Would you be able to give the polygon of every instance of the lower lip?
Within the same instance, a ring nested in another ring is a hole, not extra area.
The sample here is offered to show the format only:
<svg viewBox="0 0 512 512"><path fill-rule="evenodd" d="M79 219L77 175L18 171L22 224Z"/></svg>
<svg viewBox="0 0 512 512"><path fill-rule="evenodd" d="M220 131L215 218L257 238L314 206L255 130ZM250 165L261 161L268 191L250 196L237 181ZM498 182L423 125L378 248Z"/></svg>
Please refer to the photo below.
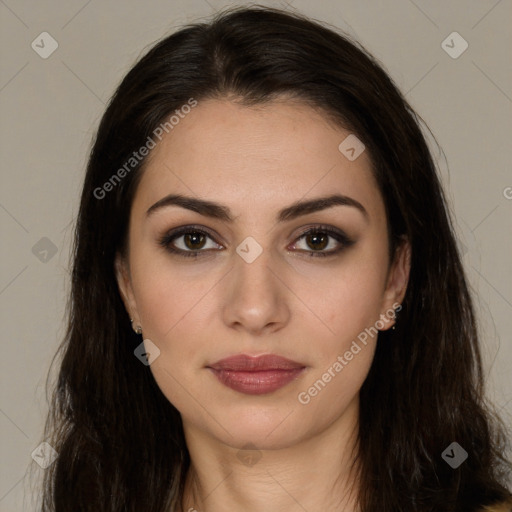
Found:
<svg viewBox="0 0 512 512"><path fill-rule="evenodd" d="M283 370L249 371L219 370L209 368L215 375L221 383L234 390L246 394L255 395L266 394L280 389L299 376L305 368L289 369Z"/></svg>

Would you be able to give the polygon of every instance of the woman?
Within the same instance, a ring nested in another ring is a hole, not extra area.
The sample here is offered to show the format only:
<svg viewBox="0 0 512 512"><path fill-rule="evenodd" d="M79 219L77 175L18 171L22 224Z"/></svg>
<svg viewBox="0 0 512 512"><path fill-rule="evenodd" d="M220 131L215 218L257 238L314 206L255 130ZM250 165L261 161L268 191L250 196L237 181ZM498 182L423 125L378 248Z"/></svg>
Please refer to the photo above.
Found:
<svg viewBox="0 0 512 512"><path fill-rule="evenodd" d="M326 510L397 512L510 510L511 494L506 484L510 471L504 438L484 401L481 363L473 309L447 208L433 162L415 114L383 70L364 50L327 28L299 16L264 8L243 8L221 14L209 24L190 25L160 42L139 61L123 80L104 114L90 157L77 221L68 330L62 349L63 358L46 436L60 455L46 474L43 511L196 511Z"/></svg>

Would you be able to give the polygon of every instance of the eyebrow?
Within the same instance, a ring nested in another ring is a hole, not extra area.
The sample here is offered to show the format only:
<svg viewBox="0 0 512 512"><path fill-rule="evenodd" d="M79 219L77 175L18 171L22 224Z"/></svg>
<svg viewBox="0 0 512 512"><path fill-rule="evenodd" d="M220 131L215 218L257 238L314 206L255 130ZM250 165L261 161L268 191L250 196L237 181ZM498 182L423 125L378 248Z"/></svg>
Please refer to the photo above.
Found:
<svg viewBox="0 0 512 512"><path fill-rule="evenodd" d="M204 216L230 223L233 223L235 219L227 206L211 201L175 194L169 194L152 205L146 212L146 217L149 217L157 211L170 206L178 206L198 213ZM348 196L339 194L335 194L304 201L298 201L279 211L276 217L277 222L289 221L310 213L312 213L336 206L348 206L353 207L362 213L367 221L369 217L367 211L361 203L354 199Z"/></svg>

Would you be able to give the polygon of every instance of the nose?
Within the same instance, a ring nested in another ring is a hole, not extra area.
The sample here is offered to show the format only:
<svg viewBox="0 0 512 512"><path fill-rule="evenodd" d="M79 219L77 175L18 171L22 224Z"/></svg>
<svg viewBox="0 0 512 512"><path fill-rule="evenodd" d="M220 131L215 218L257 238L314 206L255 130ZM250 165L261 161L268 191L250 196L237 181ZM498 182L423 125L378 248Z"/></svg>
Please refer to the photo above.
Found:
<svg viewBox="0 0 512 512"><path fill-rule="evenodd" d="M282 270L277 261L272 261L270 251L263 251L258 258L250 263L235 255L234 267L228 275L225 287L225 298L223 312L223 319L226 325L241 332L245 331L255 336L280 330L289 322L290 316L289 302L291 293L283 282Z"/></svg>

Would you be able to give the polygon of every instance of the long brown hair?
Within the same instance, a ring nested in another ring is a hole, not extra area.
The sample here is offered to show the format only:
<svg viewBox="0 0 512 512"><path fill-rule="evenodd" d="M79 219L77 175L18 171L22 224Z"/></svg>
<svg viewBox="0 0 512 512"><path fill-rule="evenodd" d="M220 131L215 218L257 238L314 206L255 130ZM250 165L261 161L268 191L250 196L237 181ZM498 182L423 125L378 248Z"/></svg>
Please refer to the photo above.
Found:
<svg viewBox="0 0 512 512"><path fill-rule="evenodd" d="M300 15L257 6L223 11L210 22L190 25L159 42L129 71L112 98L101 121L89 159L75 232L71 290L67 331L59 352L62 360L44 436L60 455L45 475L43 512L95 511L111 512L180 510L185 479L190 463L179 412L163 395L150 372L132 353L141 340L133 332L117 288L113 262L117 251L124 251L131 204L147 158L142 158L127 170L126 162L152 136L156 127L191 99L229 98L247 105L265 103L284 95L297 98L323 112L340 126L353 132L366 145L387 212L391 255L402 238L407 236L412 248L410 280L396 329L380 333L373 365L360 393L359 451L360 505L362 512L473 511L511 495L505 485L511 466L501 454L506 452L504 436L484 400L482 368L473 307L442 188L418 118L381 66L357 43ZM454 441L468 452L468 459L455 470L442 459L442 452ZM111 179L125 165L121 180Z"/></svg>

